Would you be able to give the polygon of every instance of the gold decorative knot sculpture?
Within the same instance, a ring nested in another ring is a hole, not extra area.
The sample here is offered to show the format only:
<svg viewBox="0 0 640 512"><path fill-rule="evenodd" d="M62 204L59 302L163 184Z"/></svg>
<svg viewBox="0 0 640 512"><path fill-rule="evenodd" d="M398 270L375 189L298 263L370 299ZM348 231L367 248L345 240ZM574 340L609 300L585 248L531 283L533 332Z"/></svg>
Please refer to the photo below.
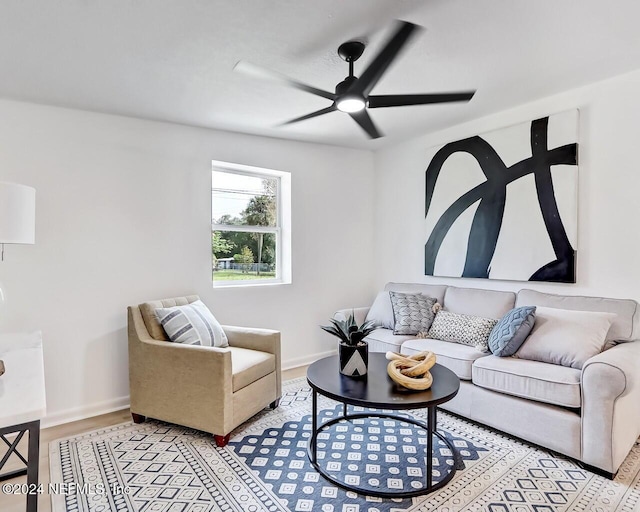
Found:
<svg viewBox="0 0 640 512"><path fill-rule="evenodd" d="M429 370L436 364L436 355L430 351L426 351L410 356L405 356L392 352L386 352L386 359L390 361L387 367L387 372L391 379L398 384L408 389L415 390L425 390L430 388L433 382L433 378Z"/></svg>

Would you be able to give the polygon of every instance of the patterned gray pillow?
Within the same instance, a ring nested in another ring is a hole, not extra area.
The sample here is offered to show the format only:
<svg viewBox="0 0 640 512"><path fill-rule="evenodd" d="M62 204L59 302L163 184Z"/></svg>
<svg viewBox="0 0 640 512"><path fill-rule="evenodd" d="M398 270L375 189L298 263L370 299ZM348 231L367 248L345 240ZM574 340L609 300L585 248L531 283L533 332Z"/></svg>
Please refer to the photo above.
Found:
<svg viewBox="0 0 640 512"><path fill-rule="evenodd" d="M429 328L434 319L433 307L438 300L419 293L404 293L391 291L389 294L392 306L395 321L394 334L414 335Z"/></svg>
<svg viewBox="0 0 640 512"><path fill-rule="evenodd" d="M437 313L428 334L429 338L458 343L474 347L481 351L488 352L488 341L493 329L499 320L469 315L457 314L442 310Z"/></svg>
<svg viewBox="0 0 640 512"><path fill-rule="evenodd" d="M170 340L177 343L215 347L229 347L227 336L219 323L205 304L198 300L187 305L155 309L155 314Z"/></svg>

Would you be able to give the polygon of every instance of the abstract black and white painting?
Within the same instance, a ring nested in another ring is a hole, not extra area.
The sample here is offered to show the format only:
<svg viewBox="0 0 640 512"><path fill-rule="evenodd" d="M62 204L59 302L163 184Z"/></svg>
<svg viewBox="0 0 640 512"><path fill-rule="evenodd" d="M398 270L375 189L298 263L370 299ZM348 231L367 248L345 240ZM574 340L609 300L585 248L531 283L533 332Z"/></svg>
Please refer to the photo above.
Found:
<svg viewBox="0 0 640 512"><path fill-rule="evenodd" d="M528 281L576 283L577 209L578 162L577 158L578 110L571 110L447 144L437 149L426 170L426 193L425 216L427 238L425 246L425 275Z"/></svg>

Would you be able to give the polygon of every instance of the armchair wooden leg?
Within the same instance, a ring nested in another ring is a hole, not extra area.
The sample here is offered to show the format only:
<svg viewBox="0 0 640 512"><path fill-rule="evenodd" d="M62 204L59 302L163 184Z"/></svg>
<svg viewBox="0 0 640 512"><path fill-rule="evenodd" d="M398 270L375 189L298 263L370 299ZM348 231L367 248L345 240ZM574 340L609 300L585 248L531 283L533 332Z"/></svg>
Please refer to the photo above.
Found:
<svg viewBox="0 0 640 512"><path fill-rule="evenodd" d="M230 434L228 434L224 436L218 435L214 435L214 439L218 447L225 447L228 443L230 438Z"/></svg>
<svg viewBox="0 0 640 512"><path fill-rule="evenodd" d="M146 417L142 415L137 414L132 412L131 414L133 422L137 424L143 423L146 419Z"/></svg>
<svg viewBox="0 0 640 512"><path fill-rule="evenodd" d="M279 403L280 399L276 399L276 400L269 404L269 408L273 410L275 410L279 405Z"/></svg>

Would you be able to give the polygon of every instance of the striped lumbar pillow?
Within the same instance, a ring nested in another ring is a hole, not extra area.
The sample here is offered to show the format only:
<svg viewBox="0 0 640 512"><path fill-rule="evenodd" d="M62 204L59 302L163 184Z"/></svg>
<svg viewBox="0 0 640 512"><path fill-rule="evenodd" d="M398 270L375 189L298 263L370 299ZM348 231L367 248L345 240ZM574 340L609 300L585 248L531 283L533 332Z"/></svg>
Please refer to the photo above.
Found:
<svg viewBox="0 0 640 512"><path fill-rule="evenodd" d="M219 347L228 347L228 339L221 326L207 307L200 299L187 305L155 309L155 314L170 340L174 342L186 344Z"/></svg>

